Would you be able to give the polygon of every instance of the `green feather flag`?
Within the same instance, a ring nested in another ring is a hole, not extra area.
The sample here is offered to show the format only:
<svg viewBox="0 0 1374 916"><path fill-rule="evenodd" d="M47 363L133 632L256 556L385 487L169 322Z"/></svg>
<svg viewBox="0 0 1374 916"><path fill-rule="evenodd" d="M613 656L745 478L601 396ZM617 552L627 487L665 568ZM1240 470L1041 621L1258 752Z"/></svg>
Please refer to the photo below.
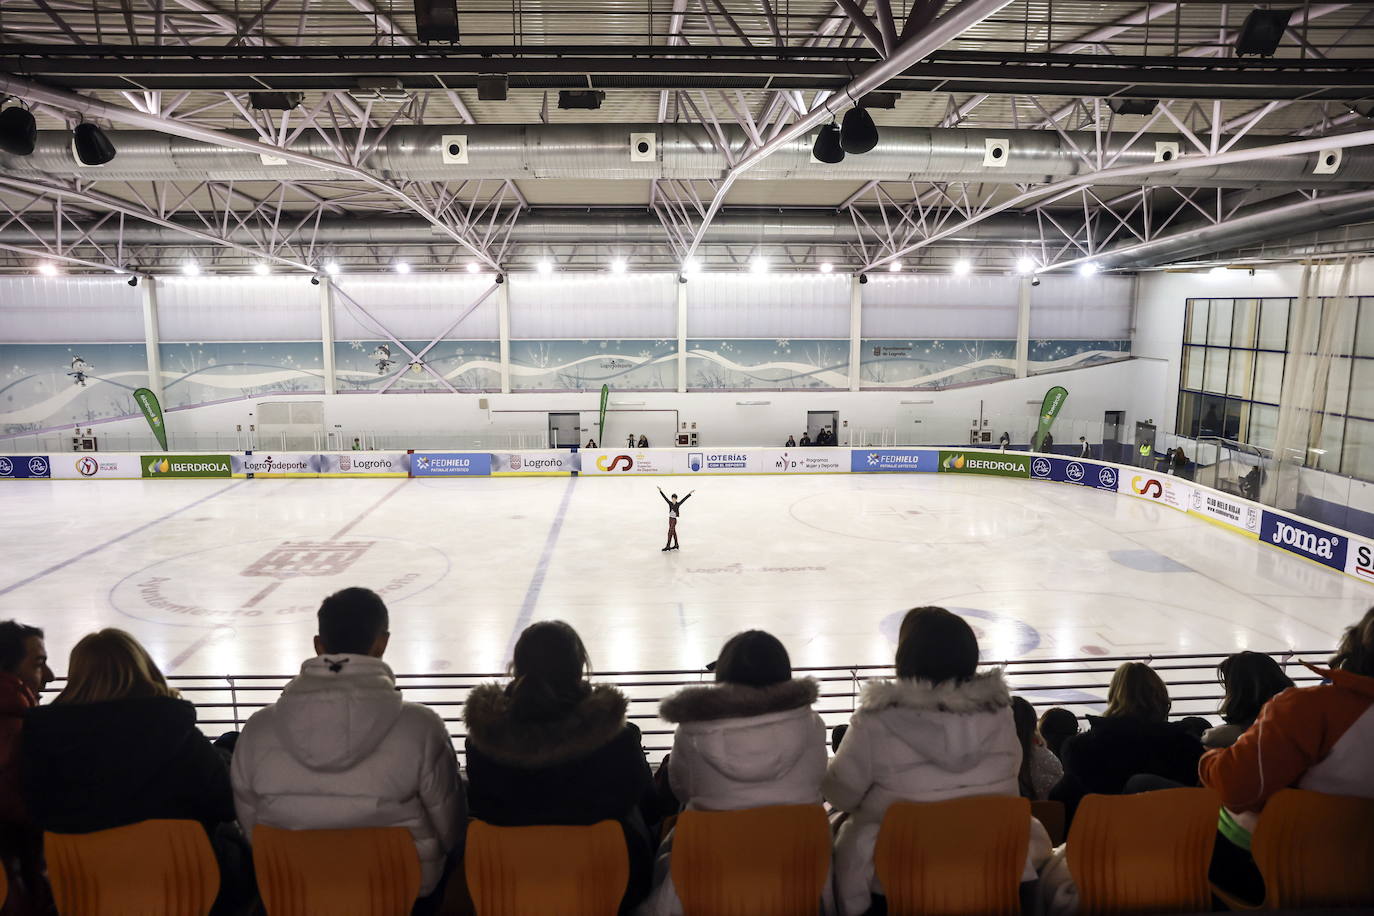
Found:
<svg viewBox="0 0 1374 916"><path fill-rule="evenodd" d="M133 396L143 413L163 451L167 450L167 442L166 431L161 407L155 394L149 388L139 388L134 391Z"/></svg>

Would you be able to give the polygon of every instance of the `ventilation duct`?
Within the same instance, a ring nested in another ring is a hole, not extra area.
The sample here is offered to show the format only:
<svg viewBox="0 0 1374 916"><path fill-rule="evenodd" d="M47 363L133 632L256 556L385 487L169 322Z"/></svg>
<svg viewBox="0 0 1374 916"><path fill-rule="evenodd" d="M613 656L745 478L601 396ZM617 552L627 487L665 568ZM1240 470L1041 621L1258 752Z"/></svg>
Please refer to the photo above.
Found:
<svg viewBox="0 0 1374 916"><path fill-rule="evenodd" d="M395 126L361 165L386 178L414 180L513 179L719 179L729 170L725 158L700 125L629 124ZM741 180L934 181L971 180L1005 184L1054 182L1094 171L1055 131L916 128L884 128L882 145L862 157L835 164L818 163L812 157L813 134L800 137L741 175ZM120 157L100 170L100 180L339 180L339 174L157 131L106 131ZM1374 148L1352 148L1333 174L1315 174L1317 154L1167 172L1132 179L1129 184L1248 188L1268 184L1365 187L1374 182ZM41 131L31 157L0 155L0 172L19 177L91 177L74 159L67 132ZM1175 144L1180 138L1166 133L1140 136L1129 152L1121 152L1128 137L1104 141L1104 159L1118 166L1153 165L1159 144ZM320 135L305 131L290 146L296 152L333 159L333 152ZM468 161L461 165L444 163L444 138L457 131L468 137ZM631 156L630 134L649 133L658 138L655 158L640 160ZM994 167L985 163L989 139L1007 143L1007 161ZM740 156L748 147L744 132L727 129L726 144ZM1096 149L1096 139L1092 133L1069 134L1078 149ZM1273 141L1244 137L1233 149L1267 146ZM242 130L233 135L256 142L256 134ZM344 147L353 148L355 135L345 131Z"/></svg>

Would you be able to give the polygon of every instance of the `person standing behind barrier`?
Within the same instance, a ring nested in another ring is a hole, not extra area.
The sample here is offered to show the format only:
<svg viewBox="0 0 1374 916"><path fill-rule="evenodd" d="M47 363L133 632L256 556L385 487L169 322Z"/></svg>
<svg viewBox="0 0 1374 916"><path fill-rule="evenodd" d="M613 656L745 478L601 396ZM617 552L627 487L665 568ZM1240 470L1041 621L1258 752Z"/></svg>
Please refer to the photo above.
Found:
<svg viewBox="0 0 1374 916"><path fill-rule="evenodd" d="M808 433L804 432L798 443L798 447L810 447L812 443Z"/></svg>
<svg viewBox="0 0 1374 916"><path fill-rule="evenodd" d="M1003 452L1007 452L1011 444L1011 440L1009 432L1004 431L999 438L999 450Z"/></svg>
<svg viewBox="0 0 1374 916"><path fill-rule="evenodd" d="M646 449L650 447L646 434L641 434L638 438L637 447L641 449Z"/></svg>
<svg viewBox="0 0 1374 916"><path fill-rule="evenodd" d="M557 825L590 825L609 818L621 822L630 862L630 875L621 910L639 903L648 892L653 860L650 827L643 813L654 805L652 779L637 726L627 720L627 697L613 686L589 684L591 663L577 631L563 621L540 621L525 629L515 644L508 685L484 684L472 689L464 707L468 788L472 816L498 826Z"/></svg>
<svg viewBox="0 0 1374 916"><path fill-rule="evenodd" d="M241 732L231 765L239 821L248 837L259 823L286 829L334 829L368 827L404 827L411 833L421 865L419 913L436 913L446 877L460 853L466 816L456 757L444 720L431 707L402 700L391 669L382 659L389 642L389 615L382 598L367 588L347 588L326 597L319 608L315 655L302 664L300 674L287 684L277 702L253 714Z"/></svg>
<svg viewBox="0 0 1374 916"><path fill-rule="evenodd" d="M1021 752L1011 710L1011 696L1001 669L977 670L979 651L976 637L966 621L941 607L921 607L909 611L901 624L896 655L897 681L869 681L822 784L823 794L833 807L852 814L840 827L835 844L836 891L841 914L856 916L870 909L872 893L883 893L874 872L873 853L882 819L890 805L899 801L932 802L977 795L1017 796ZM1049 855L1049 837L1033 819L1031 845L1022 881L1035 879L1035 867Z"/></svg>
<svg viewBox="0 0 1374 916"><path fill-rule="evenodd" d="M667 767L673 793L688 809L720 811L783 805L819 805L827 758L824 722L812 708L818 697L818 683L812 678L793 679L789 655L779 639L764 631L752 630L733 635L722 647L715 668L716 686L690 686L666 698L660 705L660 718L677 725ZM677 916L683 912L671 882L671 836L661 849L655 866L655 890L640 916Z"/></svg>
<svg viewBox="0 0 1374 916"><path fill-rule="evenodd" d="M788 448L795 447L797 446L797 442L793 436L789 435L789 436L784 446Z"/></svg>
<svg viewBox="0 0 1374 916"><path fill-rule="evenodd" d="M1219 792L1223 805L1210 876L1220 887L1256 902L1264 895L1263 882L1249 853L1251 837L1269 799L1284 788L1293 787L1327 794L1374 798L1374 652L1374 608L1370 608L1359 621L1345 630L1328 670L1308 666L1328 683L1282 691L1263 706L1255 723L1228 748L1211 750L1202 757L1199 767L1202 784Z"/></svg>

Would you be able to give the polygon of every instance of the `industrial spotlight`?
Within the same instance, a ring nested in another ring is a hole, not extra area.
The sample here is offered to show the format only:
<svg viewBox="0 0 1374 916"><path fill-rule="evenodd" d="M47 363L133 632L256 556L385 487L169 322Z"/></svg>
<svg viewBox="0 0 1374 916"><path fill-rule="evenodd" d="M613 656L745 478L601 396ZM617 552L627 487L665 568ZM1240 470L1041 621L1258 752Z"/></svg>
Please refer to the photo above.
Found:
<svg viewBox="0 0 1374 916"><path fill-rule="evenodd" d="M256 110L272 110L283 111L292 110L299 106L303 99L303 92L277 91L249 91L250 107Z"/></svg>
<svg viewBox="0 0 1374 916"><path fill-rule="evenodd" d="M82 122L73 129L73 149L76 157L81 164L87 166L99 166L107 164L115 158L117 150L99 127L89 122Z"/></svg>
<svg viewBox="0 0 1374 916"><path fill-rule="evenodd" d="M814 142L812 153L813 157L821 162L829 164L839 164L845 157L845 151L841 144L840 129L833 121L822 126Z"/></svg>
<svg viewBox="0 0 1374 916"><path fill-rule="evenodd" d="M1120 115L1151 115L1158 104L1158 99L1118 98L1110 98L1106 100L1112 111Z"/></svg>
<svg viewBox="0 0 1374 916"><path fill-rule="evenodd" d="M879 137L877 127L865 108L855 106L845 113L839 133L840 145L846 153L861 154L869 152L877 145Z"/></svg>
<svg viewBox="0 0 1374 916"><path fill-rule="evenodd" d="M508 77L503 74L498 75L485 75L477 77L478 98L482 101L506 101L508 92Z"/></svg>
<svg viewBox="0 0 1374 916"><path fill-rule="evenodd" d="M600 108L605 97L605 92L601 90L561 90L558 96L558 109L567 110L577 109L584 110L595 110Z"/></svg>
<svg viewBox="0 0 1374 916"><path fill-rule="evenodd" d="M417 37L422 43L445 42L455 43L459 41L458 14L456 0L414 0Z"/></svg>
<svg viewBox="0 0 1374 916"><path fill-rule="evenodd" d="M27 156L33 153L36 141L36 126L35 119L31 112L21 106L16 106L0 111L0 150L18 156Z"/></svg>
<svg viewBox="0 0 1374 916"><path fill-rule="evenodd" d="M137 275L133 275L127 280L127 284L131 287L136 287L138 284L138 279Z"/></svg>
<svg viewBox="0 0 1374 916"><path fill-rule="evenodd" d="M1236 55L1241 56L1249 54L1260 56L1272 56L1280 43L1294 11L1293 9L1255 9L1249 13L1236 39Z"/></svg>

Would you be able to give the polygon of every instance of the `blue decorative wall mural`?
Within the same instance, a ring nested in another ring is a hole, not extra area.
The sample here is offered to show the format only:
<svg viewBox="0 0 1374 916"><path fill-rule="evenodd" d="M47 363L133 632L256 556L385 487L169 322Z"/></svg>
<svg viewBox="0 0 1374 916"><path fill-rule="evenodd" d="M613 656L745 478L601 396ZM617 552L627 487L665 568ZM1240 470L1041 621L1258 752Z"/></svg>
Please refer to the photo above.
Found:
<svg viewBox="0 0 1374 916"><path fill-rule="evenodd" d="M688 341L687 364L688 388L692 390L727 389L754 389L777 390L826 388L848 388L849 341L844 339L696 339Z"/></svg>
<svg viewBox="0 0 1374 916"><path fill-rule="evenodd" d="M137 414L139 409L132 399L132 391L147 384L146 351L142 343L120 344L3 344L0 350L0 432L19 433Z"/></svg>
<svg viewBox="0 0 1374 916"><path fill-rule="evenodd" d="M195 406L232 399L274 393L323 391L322 348L318 342L208 342L204 343L163 343L160 347L164 394L163 403L166 408Z"/></svg>
<svg viewBox="0 0 1374 916"><path fill-rule="evenodd" d="M904 340L888 339L863 339L861 343L861 385L868 389L939 389L1015 377L1015 340L927 339ZM1028 372L1034 374L1093 365L1129 357L1131 341L1031 340L1028 352Z"/></svg>
<svg viewBox="0 0 1374 916"><path fill-rule="evenodd" d="M599 389L604 384L618 390L676 390L676 339L610 339L605 340L513 340L510 344L510 369L512 390L580 390Z"/></svg>
<svg viewBox="0 0 1374 916"><path fill-rule="evenodd" d="M335 342L336 379L339 391L376 391L385 387L397 370L406 370L387 390L398 391L447 390L430 372L408 368L410 358L405 351L389 340ZM424 363L441 375L458 391L495 391L500 389L500 349L498 340L444 340L434 345L423 356ZM430 341L404 341L411 352L419 354Z"/></svg>

